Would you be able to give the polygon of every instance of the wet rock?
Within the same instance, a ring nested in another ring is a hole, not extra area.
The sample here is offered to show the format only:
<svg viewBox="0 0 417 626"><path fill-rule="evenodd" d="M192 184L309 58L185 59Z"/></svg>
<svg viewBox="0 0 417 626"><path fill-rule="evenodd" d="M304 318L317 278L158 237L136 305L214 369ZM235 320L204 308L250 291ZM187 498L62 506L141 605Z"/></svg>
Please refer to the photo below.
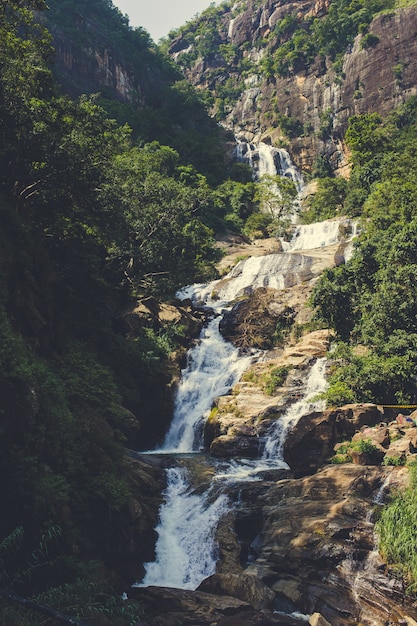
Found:
<svg viewBox="0 0 417 626"><path fill-rule="evenodd" d="M252 608L250 604L229 595L217 595L200 591L190 591L157 587L133 588L129 593L129 597L140 602L153 626L174 626L178 625L203 626L271 626L275 624L283 626L302 626L306 622L289 616L276 615L271 611Z"/></svg>
<svg viewBox="0 0 417 626"><path fill-rule="evenodd" d="M259 458L261 447L260 440L255 437L228 435L222 435L213 440L210 446L210 454L219 458L237 458L241 457L246 458Z"/></svg>
<svg viewBox="0 0 417 626"><path fill-rule="evenodd" d="M268 587L257 577L245 574L230 574L215 574L207 579L200 585L199 590L218 595L230 595L250 604L257 609L262 609L270 607L273 603L275 599L275 593Z"/></svg>

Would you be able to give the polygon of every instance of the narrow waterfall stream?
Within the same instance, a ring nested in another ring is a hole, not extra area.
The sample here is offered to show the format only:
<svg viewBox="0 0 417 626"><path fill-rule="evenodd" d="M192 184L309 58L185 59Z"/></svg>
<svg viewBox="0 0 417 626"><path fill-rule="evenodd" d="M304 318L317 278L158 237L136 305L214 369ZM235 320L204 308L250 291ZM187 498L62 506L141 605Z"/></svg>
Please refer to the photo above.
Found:
<svg viewBox="0 0 417 626"><path fill-rule="evenodd" d="M228 393L258 354L241 354L239 350L224 340L219 331L222 314L230 307L233 300L261 286L282 289L305 279L310 262L308 257L294 251L333 245L339 229L339 221L313 225L297 229L295 239L288 244L286 252L250 258L237 264L228 275L207 285L195 285L185 288L177 295L181 298L191 298L195 305L209 309L213 316L202 332L198 342L190 351L177 393L175 410L171 426L161 448L155 452L170 455L174 466L176 455L195 454L202 450L204 425L215 398ZM203 580L215 572L217 559L216 532L219 521L231 505L221 490L221 485L239 484L243 481L259 479L260 472L267 468L288 468L283 459L283 449L287 433L304 414L323 408L323 403L315 397L326 388L325 370L326 358L317 360L307 372L301 398L289 406L288 411L271 427L263 452L258 460L235 460L214 464L214 479L210 487L195 489L186 470L179 466L166 469L167 484L164 503L161 508L154 562L145 564L145 576L140 586L165 586L183 589L196 589ZM277 156L278 150L265 145L258 146L258 173L262 163L284 162L289 170L287 157ZM246 150L248 160L253 159L255 150L238 144L238 150ZM270 154L266 159L267 147Z"/></svg>
<svg viewBox="0 0 417 626"><path fill-rule="evenodd" d="M220 316L213 318L206 328L202 331L199 342L189 353L187 366L182 373L182 379L177 394L173 419L161 451L168 453L185 453L199 451L203 445L203 426L215 397L225 394L239 379L244 370L249 366L252 357L243 357L239 355L239 350L224 340L219 331Z"/></svg>
<svg viewBox="0 0 417 626"><path fill-rule="evenodd" d="M316 361L309 373L303 398L290 405L284 416L275 422L273 427L270 431L265 447L263 457L265 459L284 461L283 452L286 437L287 433L291 430L301 417L311 412L325 409L325 401L316 398L318 394L324 391L327 385L325 376L326 358L321 358Z"/></svg>

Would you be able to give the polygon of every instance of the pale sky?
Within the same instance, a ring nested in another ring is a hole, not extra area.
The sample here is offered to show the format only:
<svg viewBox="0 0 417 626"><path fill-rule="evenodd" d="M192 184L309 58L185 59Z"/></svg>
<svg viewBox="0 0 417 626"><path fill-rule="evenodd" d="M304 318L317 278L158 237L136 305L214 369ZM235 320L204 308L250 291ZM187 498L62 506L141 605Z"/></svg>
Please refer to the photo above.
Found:
<svg viewBox="0 0 417 626"><path fill-rule="evenodd" d="M140 26L146 29L149 33L154 41L158 41L161 37L165 37L172 29L180 27L196 15L209 7L212 0L113 0L113 4L119 8L122 13L128 15L132 26ZM217 0L214 4L218 5L221 0Z"/></svg>

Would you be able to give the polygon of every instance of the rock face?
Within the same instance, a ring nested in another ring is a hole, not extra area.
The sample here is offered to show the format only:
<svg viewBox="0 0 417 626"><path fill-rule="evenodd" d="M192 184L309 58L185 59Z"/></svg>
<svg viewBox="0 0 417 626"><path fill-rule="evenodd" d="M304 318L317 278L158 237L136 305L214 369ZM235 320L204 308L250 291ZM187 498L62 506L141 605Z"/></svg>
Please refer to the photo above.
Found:
<svg viewBox="0 0 417 626"><path fill-rule="evenodd" d="M325 329L307 334L295 346L288 346L278 354L269 358L266 362L257 363L233 389L231 394L216 399L216 407L206 424L205 441L210 453L217 457L244 457L255 458L261 455L264 438L273 421L280 418L289 402L299 399L308 366L318 357L324 356L328 346L329 334ZM274 371L281 368L288 372L281 384L269 395L265 393L264 388Z"/></svg>
<svg viewBox="0 0 417 626"><path fill-rule="evenodd" d="M294 472L308 473L315 471L324 465L332 455L336 443L352 438L359 429L364 426L374 426L383 420L384 414L376 405L368 404L361 404L357 405L349 405L333 410L329 410L319 413L306 415L302 417L287 438L284 451L286 460Z"/></svg>
<svg viewBox="0 0 417 626"><path fill-rule="evenodd" d="M350 116L367 112L377 112L384 115L417 91L417 5L378 15L368 28L376 45L362 48L363 35L358 35L353 46L348 48L344 57L342 73L337 76L330 62L322 63L317 60L301 71L293 71L283 78L273 74L264 79L259 67L274 50L274 29L279 21L287 16L308 17L326 15L329 1L314 2L303 0L266 0L255 7L248 1L218 9L216 21L210 16L199 19L211 21L217 37L214 53L182 66L187 78L197 87L210 89L215 96L221 96L225 73L239 84L245 86L240 96L217 113L223 123L237 135L252 141L262 140L277 144L285 138L293 159L299 168L311 171L316 156L323 153L329 158L333 168L343 173L346 166L346 152L341 140ZM193 47L192 33L182 33L172 42L171 55L181 65L182 55ZM277 112L295 120L303 130L289 137L284 137ZM236 60L225 61L222 55L226 45L238 51L244 60L245 78L240 75L241 70ZM328 117L329 127L323 133L323 119Z"/></svg>
<svg viewBox="0 0 417 626"><path fill-rule="evenodd" d="M262 511L263 523L260 533L253 537L251 546L252 558L245 572L260 577L276 594L275 607L284 606L302 607L303 612L312 613L318 610L332 626L396 623L407 610L416 615L412 606L398 608L398 602L402 595L402 585L386 575L380 558L374 551L373 525L368 514L373 498L386 477L387 469L346 465L325 467L313 476L297 479L286 479L264 486L261 492L248 488L247 497ZM403 484L407 479L407 470L396 468L392 474L392 486Z"/></svg>

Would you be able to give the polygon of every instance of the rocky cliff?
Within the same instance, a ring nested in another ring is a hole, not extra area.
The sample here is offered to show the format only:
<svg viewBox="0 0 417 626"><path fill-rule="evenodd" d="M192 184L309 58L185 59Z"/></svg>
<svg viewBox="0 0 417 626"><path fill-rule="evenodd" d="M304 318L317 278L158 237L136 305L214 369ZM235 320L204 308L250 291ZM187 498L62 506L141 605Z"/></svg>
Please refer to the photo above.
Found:
<svg viewBox="0 0 417 626"><path fill-rule="evenodd" d="M288 57L290 65L283 68L280 49L300 33L289 27L291 20L297 20L301 30L306 29L312 18L322 19L327 15L330 3L325 0L314 2L302 0L267 0L261 3L242 1L205 12L198 21L180 32L170 43L170 54L192 83L202 89L208 89L214 96L213 111L223 125L250 140L272 141L275 145L286 145L299 168L310 172L318 155L326 155L335 170L343 168L347 161L342 139L348 120L352 115L375 111L384 115L417 91L417 6L383 12L375 16L366 29L356 36L332 62L329 56L318 55L299 61L309 53L307 44L299 51L295 42ZM210 38L209 53L201 55L203 37ZM281 60L281 69L277 70L277 58Z"/></svg>
<svg viewBox="0 0 417 626"><path fill-rule="evenodd" d="M39 16L50 31L55 51L54 60L55 74L64 92L72 97L77 97L82 93L100 93L105 97L143 107L151 93L157 93L160 88L169 81L169 71L145 30L129 28L128 20L112 5L98 2L87 3L82 0L64 4L52 0L48 3L49 11Z"/></svg>

